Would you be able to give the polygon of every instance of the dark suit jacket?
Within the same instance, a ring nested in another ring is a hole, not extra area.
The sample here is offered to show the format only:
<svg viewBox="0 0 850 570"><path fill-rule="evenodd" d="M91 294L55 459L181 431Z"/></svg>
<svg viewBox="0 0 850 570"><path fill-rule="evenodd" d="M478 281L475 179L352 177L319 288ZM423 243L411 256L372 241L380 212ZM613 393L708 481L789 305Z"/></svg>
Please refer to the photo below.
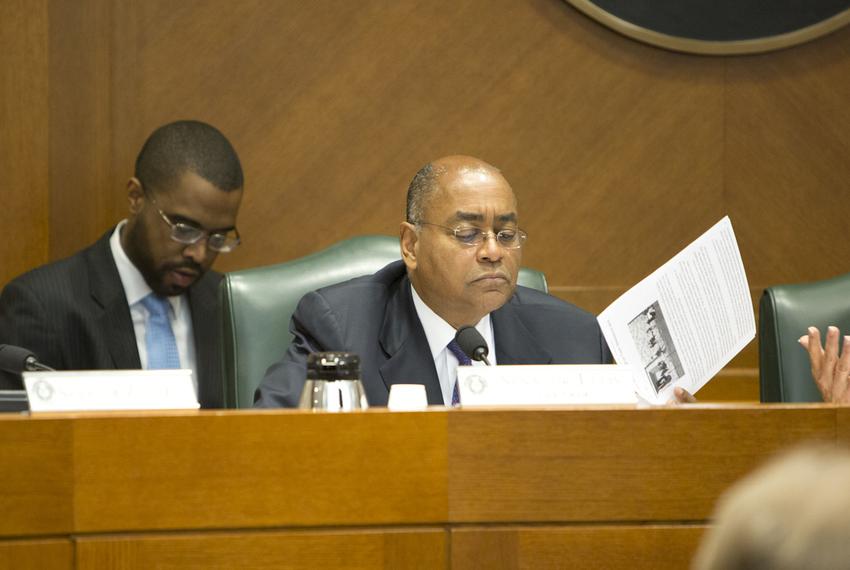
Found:
<svg viewBox="0 0 850 570"><path fill-rule="evenodd" d="M33 351L44 364L61 370L140 369L141 365L128 303L109 245L110 230L94 244L70 257L35 269L11 281L0 295L0 343L20 346ZM191 287L188 294L194 329L199 403L206 408L223 407L223 392L219 354L219 337L217 289L221 276L213 272L208 272ZM20 376L0 373L0 388L21 389Z"/></svg>
<svg viewBox="0 0 850 570"><path fill-rule="evenodd" d="M255 407L292 407L297 405L306 375L306 357L310 352L331 350L355 352L361 358L361 377L370 405L386 406L390 385L397 383L420 383L425 385L429 404L444 404L438 378L425 333L414 308L410 284L403 262L397 261L370 276L355 279L307 294L301 300L292 318L290 329L295 337L282 360L269 369L255 396ZM611 362L611 356L594 316L572 305L532 289L519 287L506 304L491 314L499 364L594 364Z"/></svg>

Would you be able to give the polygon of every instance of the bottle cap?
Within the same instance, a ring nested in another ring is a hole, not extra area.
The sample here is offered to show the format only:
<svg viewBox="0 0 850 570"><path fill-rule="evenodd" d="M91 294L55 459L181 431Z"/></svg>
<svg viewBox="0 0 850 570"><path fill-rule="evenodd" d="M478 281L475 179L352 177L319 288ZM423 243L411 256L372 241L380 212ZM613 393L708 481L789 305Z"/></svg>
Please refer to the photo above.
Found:
<svg viewBox="0 0 850 570"><path fill-rule="evenodd" d="M357 354L345 352L319 352L309 354L307 360L307 380L323 380L327 381L344 380L355 380L359 379L360 373L360 360Z"/></svg>

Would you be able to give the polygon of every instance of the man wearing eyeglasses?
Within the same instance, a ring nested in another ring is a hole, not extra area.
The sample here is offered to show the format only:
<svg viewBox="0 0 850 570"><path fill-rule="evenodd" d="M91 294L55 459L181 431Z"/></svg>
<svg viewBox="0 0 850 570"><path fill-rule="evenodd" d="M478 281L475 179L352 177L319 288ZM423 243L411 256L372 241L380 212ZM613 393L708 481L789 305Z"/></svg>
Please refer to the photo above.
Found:
<svg viewBox="0 0 850 570"><path fill-rule="evenodd" d="M0 343L21 346L33 351L45 365L65 370L192 368L202 408L221 407L223 391L218 353L217 286L221 276L208 270L219 253L231 252L241 242L235 223L242 195L243 175L238 155L224 135L210 125L195 121L181 121L162 126L149 136L137 158L134 175L127 184L129 216L91 246L70 257L32 270L9 283L0 296ZM0 375L0 387L20 388L20 378Z"/></svg>
<svg viewBox="0 0 850 570"><path fill-rule="evenodd" d="M519 227L519 215L513 190L497 168L469 156L451 156L432 162L417 173L408 189L406 221L400 225L401 261L392 263L375 274L306 294L294 313L291 328L295 337L282 360L271 367L257 391L255 405L262 407L289 407L296 406L304 383L306 355L316 351L350 351L360 355L362 379L370 405L386 406L390 385L397 383L424 383L429 405L459 403L455 370L464 357L451 342L458 327L474 325L489 344L491 364L594 364L610 362L611 356L594 316L554 297L516 284L527 234Z"/></svg>

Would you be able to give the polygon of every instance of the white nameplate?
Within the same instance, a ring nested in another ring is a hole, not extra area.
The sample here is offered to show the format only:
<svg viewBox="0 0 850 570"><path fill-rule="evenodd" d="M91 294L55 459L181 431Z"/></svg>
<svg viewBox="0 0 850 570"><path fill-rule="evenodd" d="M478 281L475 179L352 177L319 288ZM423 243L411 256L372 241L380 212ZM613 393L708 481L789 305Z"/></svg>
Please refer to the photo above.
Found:
<svg viewBox="0 0 850 570"><path fill-rule="evenodd" d="M188 369L171 369L167 370L118 370L34 372L26 372L22 374L31 412L130 410L198 409L199 405L192 380L192 371Z"/></svg>
<svg viewBox="0 0 850 570"><path fill-rule="evenodd" d="M643 373L630 366L614 365L503 365L499 366L458 366L458 376L461 406L466 407L482 406L525 405L592 404L634 404L638 402L635 387L636 373Z"/></svg>

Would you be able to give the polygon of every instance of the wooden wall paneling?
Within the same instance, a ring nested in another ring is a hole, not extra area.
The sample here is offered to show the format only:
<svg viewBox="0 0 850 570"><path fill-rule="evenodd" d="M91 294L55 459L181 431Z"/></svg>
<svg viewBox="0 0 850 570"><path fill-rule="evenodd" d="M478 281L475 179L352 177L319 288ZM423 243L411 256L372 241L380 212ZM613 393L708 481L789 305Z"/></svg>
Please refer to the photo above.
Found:
<svg viewBox="0 0 850 570"><path fill-rule="evenodd" d="M73 551L73 546L70 539L42 539L40 540L0 540L0 570L74 570Z"/></svg>
<svg viewBox="0 0 850 570"><path fill-rule="evenodd" d="M836 406L836 425L837 437L836 437L838 444L850 449L850 407L840 406Z"/></svg>
<svg viewBox="0 0 850 570"><path fill-rule="evenodd" d="M56 259L67 256L95 241L116 221L111 205L116 196L125 196L123 185L116 186L111 180L113 127L112 122L112 54L113 50L112 21L113 3L105 0L82 0L78 2L50 0L50 161L50 259Z"/></svg>
<svg viewBox="0 0 850 570"><path fill-rule="evenodd" d="M179 6L163 7L155 19L144 11L145 2L130 0L121 2L113 2L113 21L112 32L115 39L112 52L113 81L112 104L112 128L111 155L113 163L111 182L114 186L124 188L129 178L134 174L135 160L147 137L159 126L178 119L205 119L191 114L184 115L174 111L162 101L155 101L154 106L163 114L167 114L167 119L151 121L144 113L146 101L151 96L151 92L163 93L175 89L175 84L164 80L164 75L169 67L184 59L191 61L196 57L189 39L180 52L172 55L172 62L165 68L156 70L152 73L144 73L142 67L145 55L150 49L145 34L171 33L183 39L182 30L170 28L167 21L175 14L202 3L184 3ZM121 195L111 203L118 220L127 214L127 200ZM205 101L214 94L197 91L191 101Z"/></svg>
<svg viewBox="0 0 850 570"><path fill-rule="evenodd" d="M760 401L760 395L759 372L757 368L745 368L725 367L713 379L696 394L697 399L702 403L719 402L751 402L756 403Z"/></svg>
<svg viewBox="0 0 850 570"><path fill-rule="evenodd" d="M593 23L563 3L537 4L537 13L550 25L515 74L534 74L527 90L511 100L524 102L514 115L524 145L514 148L512 162L504 168L520 194L523 221L530 233L525 263L545 270L553 286L604 288L632 286L722 216L723 69L721 60L683 56L636 44ZM515 139L518 133L505 133L504 139Z"/></svg>
<svg viewBox="0 0 850 570"><path fill-rule="evenodd" d="M762 287L773 284L823 279L850 271L850 243L847 239L847 209L845 205L850 174L850 27L808 44L770 55L729 59L726 95L727 123L725 170L726 201L738 235L751 286Z"/></svg>
<svg viewBox="0 0 850 570"><path fill-rule="evenodd" d="M48 156L48 12L46 1L4 0L0 5L0 116L0 226L3 230L4 239L0 247L0 289L10 278L47 260Z"/></svg>
<svg viewBox="0 0 850 570"><path fill-rule="evenodd" d="M213 2L176 9L169 2L128 4L119 10L119 24L138 40L119 49L120 69L139 90L119 89L116 106L129 127L122 132L131 133L135 125L144 124L144 131L174 118L195 117L217 124L233 141L246 169L246 191L240 223L244 244L236 254L220 258L220 269L261 265L313 251L356 232L382 211L391 222L382 224L383 233L396 233L402 202L390 205L379 192L349 195L352 182L378 187L368 169L378 160L372 146L364 145L362 132L348 138L345 134L363 124L361 106L378 105L383 113L386 109L379 98L357 95L356 90L382 84L367 79L369 55L382 47L381 30L388 29L413 8L406 5L380 8L332 2L301 4L253 2ZM282 248L296 253L283 256L274 254Z"/></svg>
<svg viewBox="0 0 850 570"><path fill-rule="evenodd" d="M81 418L75 424L75 520L79 532L126 530L334 525L426 523L446 520L445 445L445 414L429 413L393 414L370 413L337 415L332 414L266 413L178 415L165 417ZM381 466L373 471L363 469L363 465Z"/></svg>
<svg viewBox="0 0 850 570"><path fill-rule="evenodd" d="M492 570L602 569L611 570L654 570L660 568L688 568L706 527L701 525L649 525L645 526L588 526L493 528L482 527L460 528L451 530L452 558L452 570L471 570L481 568Z"/></svg>
<svg viewBox="0 0 850 570"><path fill-rule="evenodd" d="M831 408L729 408L720 414L715 407L695 405L686 409L659 408L646 410L603 408L516 412L486 412L449 415L449 489L450 521L455 522L501 521L510 522L534 521L581 522L605 520L626 521L703 521L708 518L717 497L729 485L773 453L802 439L835 439L835 415Z"/></svg>
<svg viewBox="0 0 850 570"><path fill-rule="evenodd" d="M248 189L240 223L249 232L240 253L220 260L223 269L265 264L304 255L355 233L395 233L403 212L404 189L413 173L427 160L456 151L477 154L503 168L518 190L535 244L529 247L529 263L547 271L553 284L609 284L610 268L625 262L627 271L616 272L617 286L651 269L655 262L689 239L689 222L701 230L719 217L722 144L722 65L717 60L689 58L634 44L598 27L559 3L518 3L504 1L459 6L446 2L421 5L402 3L379 7L330 2L294 5L251 2L191 4L176 9L166 2L128 3L116 7L117 35L135 40L116 44L116 120L128 128L115 128L117 153L137 146L140 133L179 116L197 116L214 122L233 137L248 169ZM646 263L630 265L634 252L621 250L633 242L645 247ZM660 199L670 187L687 194L675 202ZM683 203L697 219L681 215ZM635 209L635 196L646 194Z"/></svg>
<svg viewBox="0 0 850 570"><path fill-rule="evenodd" d="M207 533L107 536L82 537L76 540L76 570L99 570L103 568L119 568L127 570L156 568L160 570L195 568L209 570L220 570L234 568L262 568L313 569L392 570L400 568L429 570L446 568L447 534L443 529L420 528L407 530L352 530L297 532L275 531L271 532Z"/></svg>
<svg viewBox="0 0 850 570"><path fill-rule="evenodd" d="M69 421L43 419L24 421L10 414L2 414L0 418L0 426L3 436L0 440L0 480L4 481L0 495L0 536L10 537L70 533L73 527L72 492L74 481L69 475L72 471L71 434Z"/></svg>

